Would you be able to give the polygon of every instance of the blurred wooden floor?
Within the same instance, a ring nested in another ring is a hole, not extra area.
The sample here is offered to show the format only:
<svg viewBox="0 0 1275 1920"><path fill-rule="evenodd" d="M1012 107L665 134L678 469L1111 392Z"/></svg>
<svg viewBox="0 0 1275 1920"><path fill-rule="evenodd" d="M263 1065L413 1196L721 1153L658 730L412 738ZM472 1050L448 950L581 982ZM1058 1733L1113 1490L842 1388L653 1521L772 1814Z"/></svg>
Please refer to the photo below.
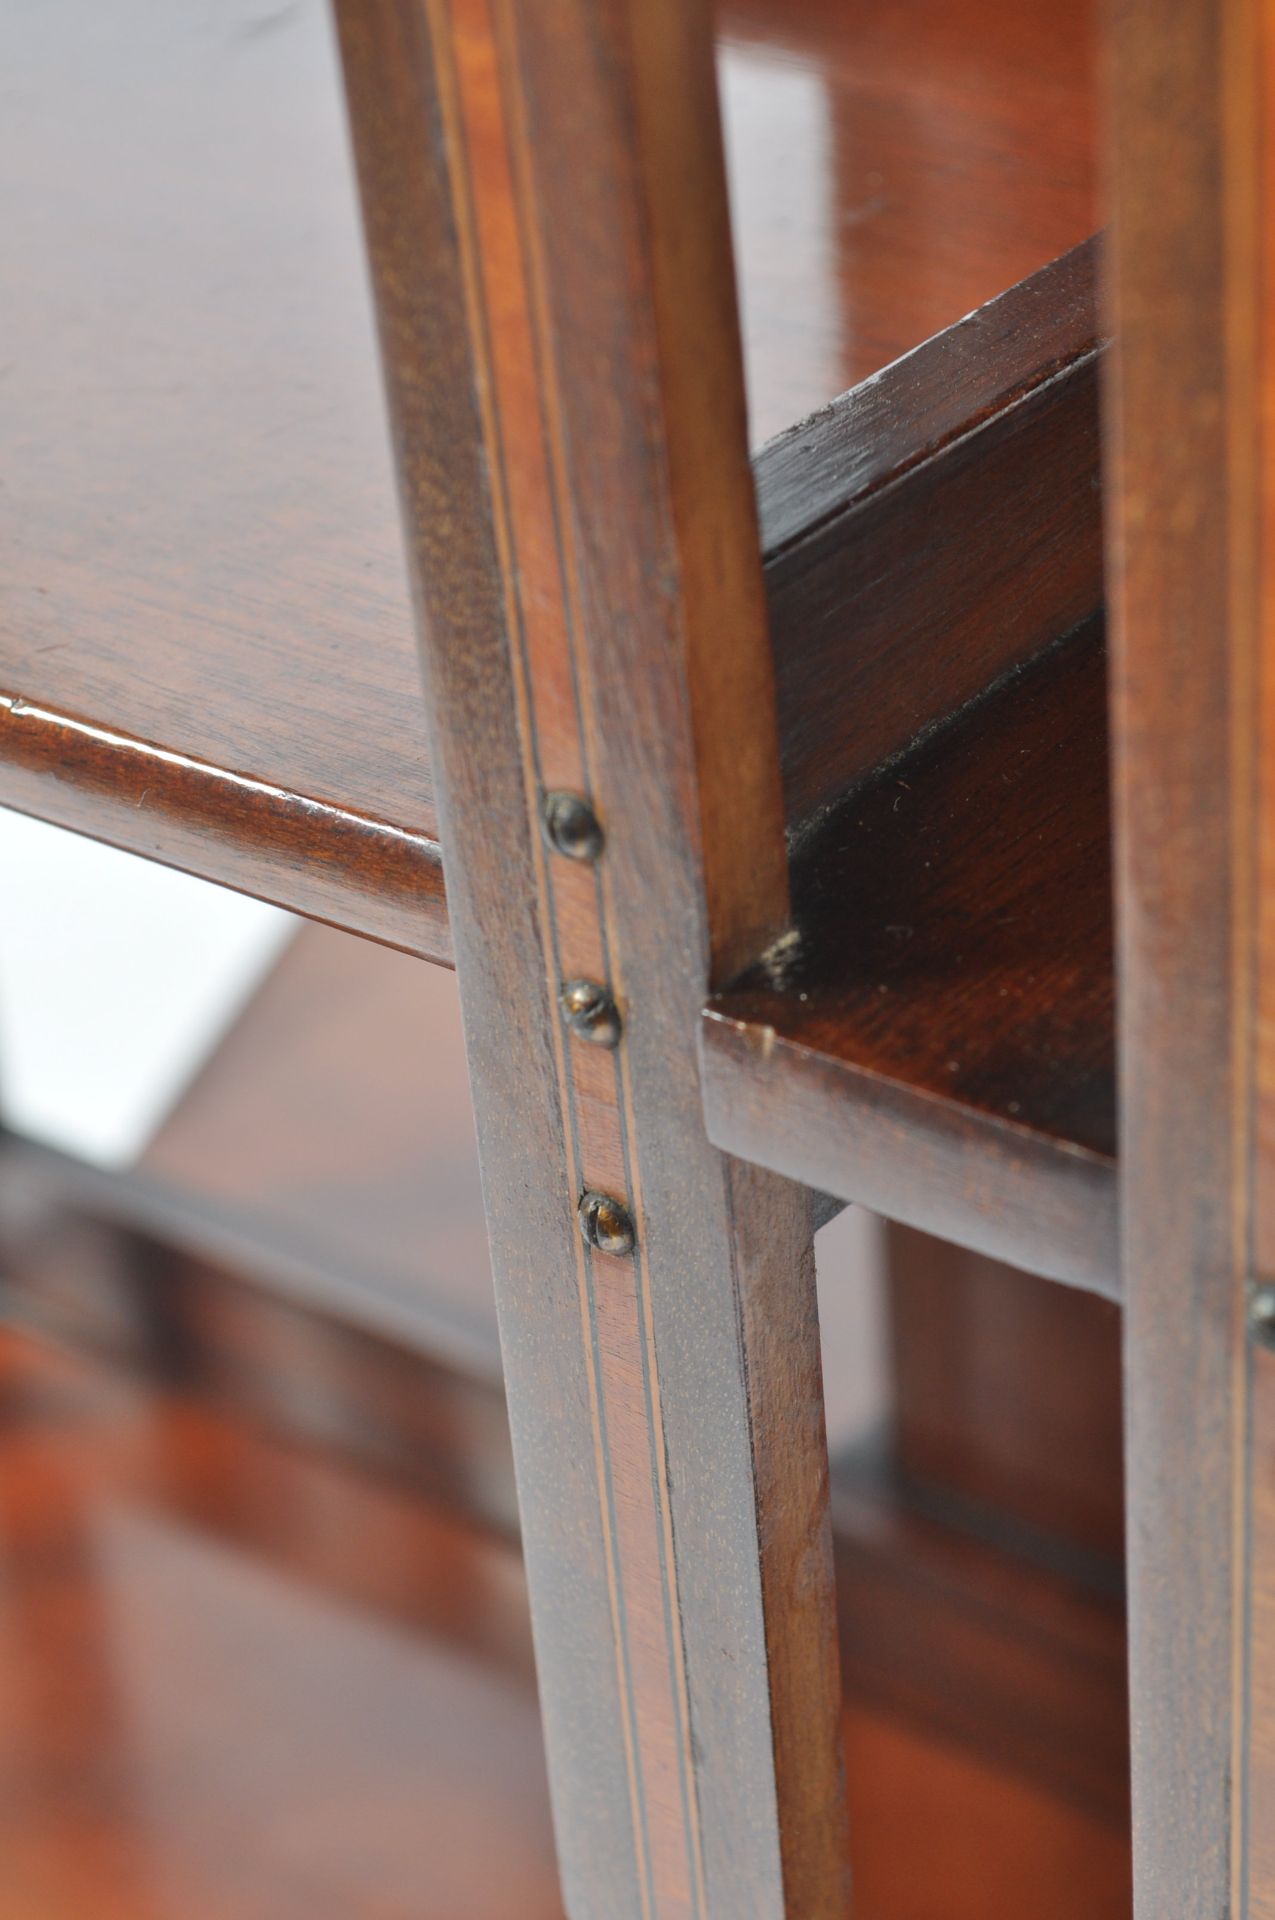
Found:
<svg viewBox="0 0 1275 1920"><path fill-rule="evenodd" d="M419 1495L111 1367L7 1331L0 1334L0 1920L508 1920L557 1920L555 1888L521 1569L517 1550L424 1503ZM1128 1914L1128 1853L1121 1833L893 1720L847 1705L847 1778L856 1832L857 1920L993 1920L1030 1913L1038 1920L1115 1920Z"/></svg>

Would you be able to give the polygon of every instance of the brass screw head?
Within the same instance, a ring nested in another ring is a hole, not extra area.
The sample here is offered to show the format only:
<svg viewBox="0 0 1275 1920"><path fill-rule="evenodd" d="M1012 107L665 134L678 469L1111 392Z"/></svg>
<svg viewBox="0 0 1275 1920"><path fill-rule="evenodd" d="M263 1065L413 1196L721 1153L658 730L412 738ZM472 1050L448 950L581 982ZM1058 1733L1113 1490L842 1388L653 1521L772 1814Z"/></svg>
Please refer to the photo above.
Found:
<svg viewBox="0 0 1275 1920"><path fill-rule="evenodd" d="M1257 1343L1268 1348L1275 1348L1275 1286L1264 1284L1253 1287L1250 1293L1248 1315L1250 1329Z"/></svg>
<svg viewBox="0 0 1275 1920"><path fill-rule="evenodd" d="M596 861L603 849L604 835L593 808L582 795L559 790L547 793L544 798L542 816L545 835L550 845L565 857L584 862Z"/></svg>
<svg viewBox="0 0 1275 1920"><path fill-rule="evenodd" d="M565 1020L572 1033L582 1040L610 1049L617 1045L621 1036L621 1018L613 997L603 985L587 980L579 979L565 983L560 994L560 1006Z"/></svg>
<svg viewBox="0 0 1275 1920"><path fill-rule="evenodd" d="M587 1190L578 1203L578 1217L582 1236L590 1247L602 1253L621 1257L633 1253L636 1237L632 1216L624 1204L608 1195Z"/></svg>

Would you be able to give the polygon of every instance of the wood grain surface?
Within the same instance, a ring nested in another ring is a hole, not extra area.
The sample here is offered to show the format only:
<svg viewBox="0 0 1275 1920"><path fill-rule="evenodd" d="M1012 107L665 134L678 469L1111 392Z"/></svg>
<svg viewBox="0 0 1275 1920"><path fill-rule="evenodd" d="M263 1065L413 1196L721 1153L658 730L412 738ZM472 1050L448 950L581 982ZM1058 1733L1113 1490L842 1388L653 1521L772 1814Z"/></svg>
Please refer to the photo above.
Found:
<svg viewBox="0 0 1275 1920"><path fill-rule="evenodd" d="M794 831L934 725L960 710L999 677L1098 611L1103 602L1098 386L1097 243L1089 242L1013 288L772 442L754 460L775 654L786 812Z"/></svg>
<svg viewBox="0 0 1275 1920"><path fill-rule="evenodd" d="M0 801L444 962L451 961L432 781L335 75L320 0L272 12L262 0L180 0L156 36L145 0L55 0L12 13L0 29L0 54L14 90L0 148L5 192L5 436L12 478L0 503ZM1048 21L998 0L964 0L960 34L947 8L729 6L718 26L754 439L764 439L1079 240L1095 225L1088 148L1090 25L1084 9Z"/></svg>
<svg viewBox="0 0 1275 1920"><path fill-rule="evenodd" d="M290 945L129 1169L97 1170L43 1146L7 1137L0 1167L6 1221L20 1231L25 1213L59 1203L260 1280L277 1292L498 1385L499 1358L471 1103L454 981L378 944L306 924Z"/></svg>
<svg viewBox="0 0 1275 1920"><path fill-rule="evenodd" d="M908 1484L937 1501L941 1511L1053 1556L1053 1562L1088 1569L1117 1591L1123 1562L1124 1532L1120 1310L1115 1303L1041 1279L896 1224L887 1233L895 1459Z"/></svg>
<svg viewBox="0 0 1275 1920"><path fill-rule="evenodd" d="M754 443L769 437L1085 239L1101 224L1096 183L1097 17L1091 0L1053 9L1034 0L895 0L719 0L718 33Z"/></svg>
<svg viewBox="0 0 1275 1920"><path fill-rule="evenodd" d="M1275 1829L1269 1783L1271 1521L1269 1517L1269 1383L1255 1374L1245 1315L1251 1286L1267 1278L1255 1200L1271 1181L1271 1165L1256 1152L1255 1093L1261 1070L1256 1015L1275 975L1256 910L1261 851L1273 828L1266 773L1274 738L1262 691L1270 676L1269 549L1261 534L1269 504L1270 8L1189 0L1163 7L1124 0L1112 9L1111 169L1115 199L1111 286L1117 350L1109 409L1121 1128L1136 1913L1144 1920L1275 1913Z"/></svg>
<svg viewBox="0 0 1275 1920"><path fill-rule="evenodd" d="M1246 770L1256 761L1255 938L1253 1112L1249 1145L1252 1156L1250 1275L1258 1287L1275 1280L1275 357L1270 333L1275 307L1275 253L1270 228L1275 199L1275 145L1270 122L1271 90L1275 73L1275 23L1270 6L1260 5L1246 17L1254 66L1247 85L1235 78L1241 153L1256 174L1249 195L1238 199L1235 223L1239 255L1252 277L1238 288L1248 326L1238 339L1251 383L1243 397L1257 396L1256 421L1240 412L1236 423L1245 460L1235 467L1251 517L1242 529L1248 540L1241 550L1253 570L1239 576L1253 597L1239 609L1256 633L1257 740L1242 741L1249 754L1239 762ZM1249 1473L1251 1548L1249 1577L1248 1722L1250 1742L1247 1816L1248 1884L1253 1920L1275 1917L1275 1356L1263 1349L1252 1354Z"/></svg>
<svg viewBox="0 0 1275 1920"><path fill-rule="evenodd" d="M409 542L420 609L458 973L475 1104L566 1904L585 1916L834 1916L845 1906L832 1565L808 1200L798 1189L722 1160L704 1141L693 1032L706 986L785 924L787 871L768 646L707 15L698 7L645 3L492 5L483 0L350 0L338 10ZM564 980L601 981L621 1010L622 1040L609 1052L568 1037L557 1004ZM590 1190L623 1202L633 1221L629 1253L582 1242L576 1211ZM586 795L599 823L575 859L544 829L546 792Z"/></svg>
<svg viewBox="0 0 1275 1920"><path fill-rule="evenodd" d="M271 1440L260 1423L5 1331L0 1336L0 1513L4 1518L6 1603L0 1623L0 1909L38 1920L408 1920L560 1920L522 1572L516 1551L331 1451ZM1041 1920L1128 1920L1128 1847L1117 1823L1059 1780L1067 1765L1062 1728L1040 1771L1015 1764L1013 1727L1035 1739L1046 1721L1022 1713L1025 1669L1043 1678L1057 1661L1056 1700L1074 1725L1094 1708L1114 1662L1079 1602L1032 1600L1037 1626L1014 1626L1013 1585L970 1552L901 1562L878 1519L861 1543L885 1574L886 1606L864 1605L878 1587L861 1576L855 1638L876 1622L882 1655L904 1591L921 1629L955 1589L965 1633L993 1630L1005 1679L999 1746L983 1750L963 1734L949 1665L923 1669L950 1691L945 1731L856 1687L842 1714L848 1794L858 1830L856 1920L983 1920L1029 1901ZM986 1677L964 1699L995 1700Z"/></svg>
<svg viewBox="0 0 1275 1920"><path fill-rule="evenodd" d="M446 950L432 785L354 201L331 47L321 4L274 13L256 0L182 0L159 33L146 0L99 6L57 0L8 13L0 30L13 110L5 116L5 489L0 518L5 553L0 638L0 799L206 875L380 934Z"/></svg>
<svg viewBox="0 0 1275 1920"><path fill-rule="evenodd" d="M1117 1290L1113 994L1104 644L1101 622L1090 622L851 792L793 850L795 937L707 1005L702 1026L708 1131L720 1146L901 1220L1039 1273L1114 1295Z"/></svg>

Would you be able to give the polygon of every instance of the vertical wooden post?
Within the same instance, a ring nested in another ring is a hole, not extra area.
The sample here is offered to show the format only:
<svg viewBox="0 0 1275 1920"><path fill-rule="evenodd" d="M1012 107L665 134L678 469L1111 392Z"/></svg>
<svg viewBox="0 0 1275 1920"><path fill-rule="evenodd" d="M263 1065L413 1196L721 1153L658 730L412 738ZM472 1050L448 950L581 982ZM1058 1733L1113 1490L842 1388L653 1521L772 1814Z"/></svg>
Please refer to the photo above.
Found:
<svg viewBox="0 0 1275 1920"><path fill-rule="evenodd" d="M1272 387L1271 8L1268 0L1112 0L1115 381L1108 398L1115 643L1122 1197L1126 1302L1126 1380L1136 1907L1139 1920L1275 1915L1275 1508L1275 1364L1255 1337L1254 1304L1275 1275L1275 1238L1262 1223L1275 1189L1275 1135L1258 1125L1275 1085L1259 1036L1274 1009L1275 700L1272 696Z"/></svg>
<svg viewBox="0 0 1275 1920"><path fill-rule="evenodd" d="M451 918L480 1136L560 1860L572 1920L829 1920L846 1912L836 1650L808 1199L776 1178L729 1163L705 1144L693 1036L709 982L783 932L788 908L771 671L750 473L708 14L697 0L338 0L338 16L427 673ZM617 1047L595 1045L564 1023L559 993L573 979L606 987L623 1023ZM577 1208L588 1191L622 1203L635 1225L632 1252L585 1244ZM578 809L556 836L546 826L554 793L587 801L598 829Z"/></svg>

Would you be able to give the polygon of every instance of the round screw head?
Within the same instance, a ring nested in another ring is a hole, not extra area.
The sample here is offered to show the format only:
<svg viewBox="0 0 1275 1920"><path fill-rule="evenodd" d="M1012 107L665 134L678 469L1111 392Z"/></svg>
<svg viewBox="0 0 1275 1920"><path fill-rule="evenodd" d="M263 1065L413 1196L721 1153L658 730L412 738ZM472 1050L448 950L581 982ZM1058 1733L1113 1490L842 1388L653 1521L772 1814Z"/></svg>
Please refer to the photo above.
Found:
<svg viewBox="0 0 1275 1920"><path fill-rule="evenodd" d="M1260 1345L1270 1348L1275 1347L1275 1286L1267 1285L1256 1286L1249 1296L1249 1324L1253 1335Z"/></svg>
<svg viewBox="0 0 1275 1920"><path fill-rule="evenodd" d="M543 825L548 844L565 857L584 862L593 862L600 855L604 842L603 832L593 808L583 796L572 792L559 790L546 793L543 805Z"/></svg>
<svg viewBox="0 0 1275 1920"><path fill-rule="evenodd" d="M603 1193L588 1191L582 1195L578 1207L578 1215L582 1236L590 1247L602 1253L618 1256L632 1254L635 1244L635 1229L631 1214L623 1203Z"/></svg>
<svg viewBox="0 0 1275 1920"><path fill-rule="evenodd" d="M580 979L567 982L560 992L560 1006L565 1020L572 1033L583 1040L612 1050L618 1043L621 1035L621 1019L614 1000L606 988L596 982Z"/></svg>

